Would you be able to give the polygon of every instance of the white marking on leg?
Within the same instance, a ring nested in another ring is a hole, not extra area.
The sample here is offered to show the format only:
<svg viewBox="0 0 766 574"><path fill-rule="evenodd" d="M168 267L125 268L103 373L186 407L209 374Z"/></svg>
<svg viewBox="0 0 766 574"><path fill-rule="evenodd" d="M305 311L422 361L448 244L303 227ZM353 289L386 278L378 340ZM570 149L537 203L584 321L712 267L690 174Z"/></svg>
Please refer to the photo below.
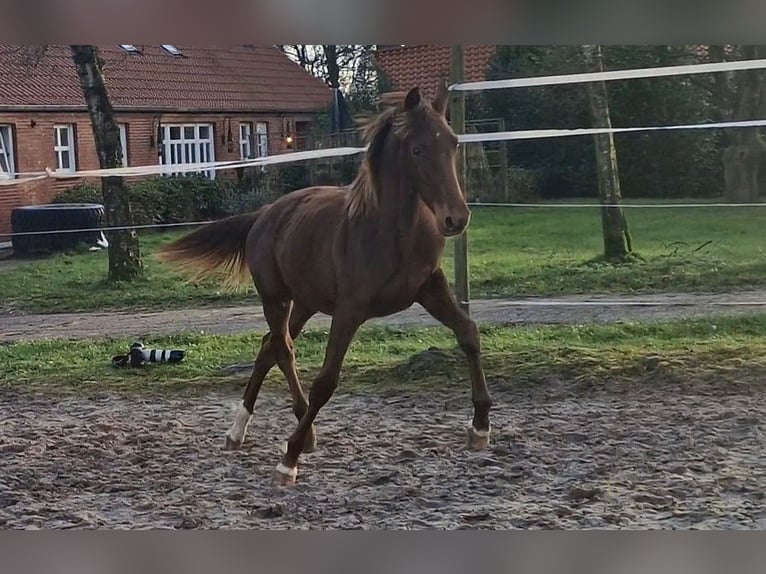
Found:
<svg viewBox="0 0 766 574"><path fill-rule="evenodd" d="M471 431L476 437L481 438L485 438L489 436L490 434L490 427L486 430L478 430L474 427L473 426L472 421L469 421L468 426Z"/></svg>
<svg viewBox="0 0 766 574"><path fill-rule="evenodd" d="M231 428L228 433L229 438L237 443L241 443L244 439L248 425L251 419L252 415L244 406L242 403L237 410L234 421Z"/></svg>
<svg viewBox="0 0 766 574"><path fill-rule="evenodd" d="M293 479L296 479L297 475L297 467L290 468L285 465L281 462L276 466L276 471L280 473Z"/></svg>

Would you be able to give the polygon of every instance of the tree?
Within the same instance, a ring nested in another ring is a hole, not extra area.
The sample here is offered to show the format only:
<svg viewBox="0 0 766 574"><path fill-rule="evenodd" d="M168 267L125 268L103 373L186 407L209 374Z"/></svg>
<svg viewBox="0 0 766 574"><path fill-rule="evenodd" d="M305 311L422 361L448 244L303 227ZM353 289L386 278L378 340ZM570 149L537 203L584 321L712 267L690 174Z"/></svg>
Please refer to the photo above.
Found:
<svg viewBox="0 0 766 574"><path fill-rule="evenodd" d="M108 94L102 71L103 65L95 46L85 45L70 45L71 51L89 113L101 169L117 168L122 165L123 152L120 141L119 130ZM109 279L115 281L129 281L141 275L143 267L138 237L135 230L117 229L108 232ZM121 176L108 176L101 179L102 194L104 203L106 223L108 227L129 226L132 222L131 205Z"/></svg>
<svg viewBox="0 0 766 574"><path fill-rule="evenodd" d="M617 157L617 152L612 133L594 135L594 139L599 191L601 204L602 222L605 258L609 260L618 260L625 259L631 251L631 243L623 211L620 206L621 196ZM608 99L605 83L601 81L588 83L588 94L593 127L611 128ZM586 66L589 71L603 71L602 53L599 45L583 45L582 52Z"/></svg>
<svg viewBox="0 0 766 574"><path fill-rule="evenodd" d="M322 80L335 90L339 90L344 97L348 99L348 103L355 111L370 109L377 95L377 71L373 62L374 45L277 45L280 50L314 76Z"/></svg>
<svg viewBox="0 0 766 574"><path fill-rule="evenodd" d="M759 194L759 183L766 147L760 128L732 128L723 130L723 142L721 157L724 173L725 196L732 202L757 202ZM762 118L766 112L766 71L760 69L716 73L708 83L720 121L731 121L757 119ZM709 45L706 50L711 62L720 62L730 60L757 59L766 57L766 47L760 46L732 45Z"/></svg>
<svg viewBox="0 0 766 574"><path fill-rule="evenodd" d="M720 134L714 129L615 134L614 140L620 154L621 193L625 197L636 198L707 197L720 195L723 185L723 171L720 161ZM704 123L710 121L714 111L709 88L692 81L703 76L684 76L638 79L607 82L611 123L616 126L643 126ZM582 84L547 86L508 90L489 90L467 100L467 115L471 118L503 118L508 130L586 127L590 122L588 95ZM508 142L508 161L515 169L531 177L538 195L543 198L584 197L597 195L597 181L592 138L569 137ZM578 46L499 46L492 61L488 79L577 73L582 67L582 54ZM699 63L708 59L693 46L679 45L611 45L602 47L604 66L608 69L627 69ZM474 110L479 103L484 109Z"/></svg>

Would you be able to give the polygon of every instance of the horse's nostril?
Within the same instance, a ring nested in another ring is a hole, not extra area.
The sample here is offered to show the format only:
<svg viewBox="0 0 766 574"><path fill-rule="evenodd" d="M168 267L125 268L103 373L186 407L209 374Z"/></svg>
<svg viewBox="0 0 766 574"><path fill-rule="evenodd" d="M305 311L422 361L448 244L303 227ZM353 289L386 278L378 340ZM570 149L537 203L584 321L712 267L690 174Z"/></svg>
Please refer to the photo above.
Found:
<svg viewBox="0 0 766 574"><path fill-rule="evenodd" d="M452 217L448 216L445 220L445 225L448 230L450 230L454 229L455 223L454 225L454 221Z"/></svg>

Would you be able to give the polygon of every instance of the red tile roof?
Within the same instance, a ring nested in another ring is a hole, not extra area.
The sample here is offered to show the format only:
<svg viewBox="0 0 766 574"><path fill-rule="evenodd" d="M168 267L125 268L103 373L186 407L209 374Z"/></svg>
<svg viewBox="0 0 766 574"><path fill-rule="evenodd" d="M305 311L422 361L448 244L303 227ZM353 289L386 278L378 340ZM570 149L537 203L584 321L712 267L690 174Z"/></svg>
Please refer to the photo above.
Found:
<svg viewBox="0 0 766 574"><path fill-rule="evenodd" d="M230 112L245 111L282 112L311 112L327 107L332 93L323 82L313 77L273 46L223 46L201 47L177 46L183 56L174 56L160 46L138 46L141 54L132 54L115 45L98 47L104 63L103 71L113 106L119 110ZM0 46L0 107L84 107L83 97L68 46L47 46L44 51L38 46Z"/></svg>
<svg viewBox="0 0 766 574"><path fill-rule="evenodd" d="M442 79L449 80L450 62L450 45L405 45L378 49L375 54L375 59L380 68L391 82L394 90L407 90L418 85L427 97L433 97L437 85ZM478 81L485 80L490 60L495 53L496 47L492 45L466 45L464 49L464 81Z"/></svg>

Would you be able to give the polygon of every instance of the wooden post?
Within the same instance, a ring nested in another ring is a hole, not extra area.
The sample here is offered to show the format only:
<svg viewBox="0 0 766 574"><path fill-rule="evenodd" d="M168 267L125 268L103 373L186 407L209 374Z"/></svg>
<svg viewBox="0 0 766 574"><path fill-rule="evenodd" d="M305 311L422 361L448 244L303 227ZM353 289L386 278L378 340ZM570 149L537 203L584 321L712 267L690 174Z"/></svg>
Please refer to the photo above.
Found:
<svg viewBox="0 0 766 574"><path fill-rule="evenodd" d="M462 310L469 314L468 240L467 230L455 239L454 256L455 288L455 294ZM457 135L466 133L465 122L465 102L464 91L452 91L450 98L450 123L453 130ZM451 46L450 84L461 83L464 78L464 51L461 45ZM466 161L465 144L461 144L458 149L457 162L458 179L462 192L466 197L466 174L467 168Z"/></svg>

